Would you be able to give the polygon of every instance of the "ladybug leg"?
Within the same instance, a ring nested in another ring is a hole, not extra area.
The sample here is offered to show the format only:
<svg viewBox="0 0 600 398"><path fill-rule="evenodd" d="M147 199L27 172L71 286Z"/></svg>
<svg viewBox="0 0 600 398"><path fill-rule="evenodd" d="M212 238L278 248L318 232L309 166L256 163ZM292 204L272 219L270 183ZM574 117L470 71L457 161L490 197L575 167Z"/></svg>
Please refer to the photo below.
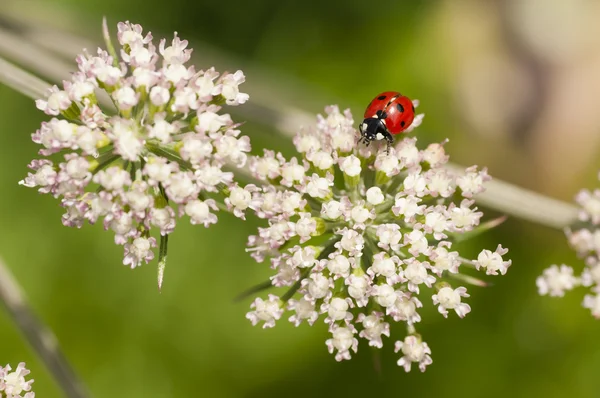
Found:
<svg viewBox="0 0 600 398"><path fill-rule="evenodd" d="M393 143L393 139L392 135L388 132L386 131L384 135L387 145L386 150L386 154L389 155L390 151L390 149Z"/></svg>

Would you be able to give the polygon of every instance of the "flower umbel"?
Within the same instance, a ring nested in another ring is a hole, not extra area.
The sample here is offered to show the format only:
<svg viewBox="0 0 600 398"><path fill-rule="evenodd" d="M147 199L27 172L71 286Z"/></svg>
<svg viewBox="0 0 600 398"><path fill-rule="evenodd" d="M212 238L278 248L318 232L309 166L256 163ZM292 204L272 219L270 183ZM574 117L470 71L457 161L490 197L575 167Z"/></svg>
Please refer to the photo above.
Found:
<svg viewBox="0 0 600 398"><path fill-rule="evenodd" d="M26 398L35 398L35 393L31 389L31 385L34 381L33 379L25 381L25 377L31 372L25 368L25 363L21 362L13 372L11 366L7 364L4 368L0 366L0 397L15 398L19 397Z"/></svg>
<svg viewBox="0 0 600 398"><path fill-rule="evenodd" d="M271 327L284 315L297 326L304 322L312 324L320 318L329 325L331 336L325 343L337 361L349 359L358 348L358 339L362 338L374 347L381 348L385 337L390 336L390 324L400 322L406 325L408 334L404 340L395 342L396 352L403 352L398 364L409 371L413 362L423 371L431 363L430 348L415 332L415 324L421 320L418 310L422 307L423 296L428 296L445 318L452 312L462 318L472 310L463 300L469 296L463 282L485 283L463 272L464 267L485 270L488 275L505 274L511 262L502 258L508 251L500 246L495 251L483 250L475 260L464 259L451 246L477 228L484 230L489 226L479 225L482 215L471 198L484 190L483 183L490 178L485 170L470 167L461 175L454 175L443 167L448 158L442 144L432 144L422 151L417 147L415 138L400 139L390 151L357 145L358 135L350 111L340 112L337 106L329 106L324 116L318 115L316 127L299 132L293 141L300 155L287 160L283 155L269 151L249 161L251 172L263 184L247 189L244 202L249 203L258 216L267 220L268 224L248 239L248 250L259 263L268 257L274 273L270 284L286 289L280 297L270 294L268 301L256 298L247 317L255 324L264 321L263 327Z"/></svg>
<svg viewBox="0 0 600 398"><path fill-rule="evenodd" d="M245 103L249 95L240 92L238 86L245 81L243 72L220 74L212 68L198 71L188 64L192 50L176 34L169 44L165 38L155 47L150 32L144 35L140 24L118 23L119 54L113 47L104 24L104 33L108 50L98 49L95 55L84 53L77 57L78 70L62 87L52 86L47 99L36 101L37 107L54 118L44 123L31 139L43 147L38 153L43 157L30 162L31 173L19 184L35 188L60 200L65 212L61 220L65 226L80 228L87 220L91 225L101 219L105 229L115 232L115 243L125 247L124 264L134 268L153 259L155 247L159 246L158 260L164 265L167 251L167 236L173 232L178 218L187 214L192 224L202 224L206 227L217 222L218 202L223 205L230 188L235 189L233 174L222 169L225 163L239 168L245 165L250 147L249 137L242 136L229 115L222 112L222 104L234 106ZM114 107L102 107L98 99L99 93L109 97ZM243 198L236 201L235 212L244 213ZM160 235L160 245L150 234ZM163 272L159 272L160 286Z"/></svg>
<svg viewBox="0 0 600 398"><path fill-rule="evenodd" d="M582 305L590 310L595 318L600 319L600 189L592 191L583 188L574 199L580 205L579 218L581 224L575 227L565 229L565 233L570 245L576 252L578 256L584 260L583 268L577 276L573 268L564 264L559 266L553 265L546 269L541 276L536 279L539 295L547 295L561 297L568 291L580 286L589 288L590 294L585 295Z"/></svg>

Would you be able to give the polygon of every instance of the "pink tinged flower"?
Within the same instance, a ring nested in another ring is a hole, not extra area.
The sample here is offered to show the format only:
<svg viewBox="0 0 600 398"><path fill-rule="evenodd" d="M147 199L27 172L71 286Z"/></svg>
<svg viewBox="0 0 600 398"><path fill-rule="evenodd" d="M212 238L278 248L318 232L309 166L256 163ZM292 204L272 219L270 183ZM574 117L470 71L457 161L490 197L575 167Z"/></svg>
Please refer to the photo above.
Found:
<svg viewBox="0 0 600 398"><path fill-rule="evenodd" d="M215 80L220 74L213 69L215 68L211 68L206 71L200 71L199 75L196 79L191 82L197 94L200 101L205 102L209 102L214 98L212 97L221 93L222 86L215 84Z"/></svg>
<svg viewBox="0 0 600 398"><path fill-rule="evenodd" d="M426 207L425 205L419 205L421 199L417 197L409 195L410 196L401 196L397 195L395 199L395 204L392 208L393 214L397 216L402 216L406 222L412 222L415 218L416 215L423 215Z"/></svg>
<svg viewBox="0 0 600 398"><path fill-rule="evenodd" d="M582 305L584 306L582 307L589 309L591 312L592 316L597 319L600 319L600 296L598 295L585 295Z"/></svg>
<svg viewBox="0 0 600 398"><path fill-rule="evenodd" d="M138 41L144 44L148 44L152 40L152 36L149 31L144 37L142 34L143 30L141 25L137 24L133 24L128 21L125 22L119 22L117 26L118 31L117 36L119 43L124 46L126 45L130 45Z"/></svg>
<svg viewBox="0 0 600 398"><path fill-rule="evenodd" d="M356 332L352 325L348 325L348 327L335 326L331 331L332 335L331 339L326 340L326 344L328 348L329 353L333 354L335 350L335 357L336 361L348 360L351 359L350 350L357 352L358 344L358 340L353 336Z"/></svg>
<svg viewBox="0 0 600 398"><path fill-rule="evenodd" d="M275 326L275 322L280 319L283 313L282 302L277 296L270 294L267 301L260 298L255 299L251 306L254 310L247 313L246 318L250 320L253 326L257 325L260 321L264 322L263 328L270 328Z"/></svg>
<svg viewBox="0 0 600 398"><path fill-rule="evenodd" d="M402 245L400 242L402 238L402 234L400 231L400 226L397 224L379 224L376 230L376 234L378 241L377 245L381 248L385 250L397 251Z"/></svg>
<svg viewBox="0 0 600 398"><path fill-rule="evenodd" d="M114 210L115 206L113 202L113 196L109 193L105 191L101 191L100 193L86 193L82 199L82 201L86 203L85 213L84 217L88 220L90 224L94 224L99 218L107 215Z"/></svg>
<svg viewBox="0 0 600 398"><path fill-rule="evenodd" d="M565 233L570 245L576 251L579 256L585 256L588 252L593 250L600 251L600 245L596 245L595 242L596 241L595 237L598 233L598 229L593 233L588 229L583 228L575 231L568 229L566 229Z"/></svg>
<svg viewBox="0 0 600 398"><path fill-rule="evenodd" d="M300 193L292 191L284 191L280 196L280 204L279 202L281 212L287 215L292 215L298 213L298 211L304 209L306 206L306 201Z"/></svg>
<svg viewBox="0 0 600 398"><path fill-rule="evenodd" d="M39 99L35 101L37 108L42 111L48 115L52 115L54 116L58 115L63 111L68 109L71 105L71 100L67 92L59 89L55 84L48 90L49 94L47 100L43 100Z"/></svg>
<svg viewBox="0 0 600 398"><path fill-rule="evenodd" d="M432 196L435 197L441 196L439 197L447 198L453 195L455 191L455 185L453 177L449 175L445 169L431 169L425 174L427 193Z"/></svg>
<svg viewBox="0 0 600 398"><path fill-rule="evenodd" d="M453 230L461 232L469 231L479 224L479 221L483 214L482 212L476 212L477 208L470 209L474 202L471 200L463 200L460 205L460 207L456 207L452 202L448 207L450 214L450 219L452 224Z"/></svg>
<svg viewBox="0 0 600 398"><path fill-rule="evenodd" d="M444 145L447 141L447 140L442 143L433 143L429 145L422 153L424 161L428 163L432 168L436 168L441 166L447 163L449 156L445 152Z"/></svg>
<svg viewBox="0 0 600 398"><path fill-rule="evenodd" d="M198 123L194 129L199 133L207 133L209 134L214 133L227 126L231 126L233 123L231 119L230 115L226 114L220 115L216 113L217 108L209 107L207 110L198 114Z"/></svg>
<svg viewBox="0 0 600 398"><path fill-rule="evenodd" d="M366 197L367 203L374 206L383 203L385 199L385 197L381 189L381 188L375 186L370 188L366 191Z"/></svg>
<svg viewBox="0 0 600 398"><path fill-rule="evenodd" d="M11 372L12 368L8 364L3 370L0 366L0 376L2 376L0 382L0 389L7 397L12 398L21 397L22 392L28 392L23 397L33 398L35 393L31 392L31 385L34 381L33 379L26 381L25 376L29 375L30 371L25 368L25 362L20 362L14 372Z"/></svg>
<svg viewBox="0 0 600 398"><path fill-rule="evenodd" d="M252 157L249 163L249 168L253 176L261 180L272 179L277 178L280 174L280 162L276 159L273 151L264 150L264 155L261 157Z"/></svg>
<svg viewBox="0 0 600 398"><path fill-rule="evenodd" d="M444 287L439 290L437 294L432 296L433 304L438 306L438 311L446 318L448 314L448 310L454 310L459 317L462 318L472 310L469 305L461 302L461 297L470 297L466 292L466 288L460 287L453 290L451 287Z"/></svg>
<svg viewBox="0 0 600 398"><path fill-rule="evenodd" d="M249 95L239 91L239 84L245 83L245 77L242 71L238 70L233 74L228 74L224 75L221 79L222 88L221 93L226 100L227 105L239 105L245 103L249 99Z"/></svg>
<svg viewBox="0 0 600 398"><path fill-rule="evenodd" d="M206 136L199 134L187 134L182 142L182 145L179 151L182 158L188 161L193 165L197 165L204 161L209 159L213 152L213 146L210 139Z"/></svg>
<svg viewBox="0 0 600 398"><path fill-rule="evenodd" d="M331 290L333 287L333 281L328 278L321 273L316 272L310 274L310 276L302 281L302 285L306 290L305 298L308 300L313 301L317 299L322 299L327 297L331 294Z"/></svg>
<svg viewBox="0 0 600 398"><path fill-rule="evenodd" d="M125 255L123 262L124 265L130 265L131 269L142 265L142 262L149 263L154 258L154 254L152 248L156 247L156 239L152 237L148 238L142 237L137 237L130 243L126 243L124 247Z"/></svg>
<svg viewBox="0 0 600 398"><path fill-rule="evenodd" d="M166 113L155 114L154 120L154 124L146 126L148 133L148 138L154 138L158 140L163 144L167 144L173 141L172 135L179 133L179 126L175 123L170 123L165 120Z"/></svg>
<svg viewBox="0 0 600 398"><path fill-rule="evenodd" d="M86 75L80 72L75 72L77 73L73 73L70 81L63 81L63 85L66 93L71 101L79 102L83 101L84 97L88 97L93 94L98 85L96 81L87 77Z"/></svg>
<svg viewBox="0 0 600 398"><path fill-rule="evenodd" d="M346 227L336 233L342 235L341 240L335 244L335 247L340 248L346 251L349 255L354 257L358 257L362 255L362 251L364 247L364 240L363 236L353 229L349 229Z"/></svg>
<svg viewBox="0 0 600 398"><path fill-rule="evenodd" d="M322 204L321 215L326 218L331 220L335 220L341 217L343 213L343 207L341 202L334 200L330 200Z"/></svg>
<svg viewBox="0 0 600 398"><path fill-rule="evenodd" d="M342 321L348 322L352 320L353 316L349 311L353 304L350 298L333 297L329 303L324 303L320 309L321 313L327 313L328 315L325 320L325 323L329 324L330 328L337 322Z"/></svg>
<svg viewBox="0 0 600 398"><path fill-rule="evenodd" d="M416 138L412 137L413 138L406 138L398 143L396 147L396 154L402 165L410 170L418 166L422 159L422 154L416 146Z"/></svg>
<svg viewBox="0 0 600 398"><path fill-rule="evenodd" d="M363 307L367 305L370 292L371 280L367 275L357 275L351 274L345 281L348 291L349 296L353 298L359 307Z"/></svg>
<svg viewBox="0 0 600 398"><path fill-rule="evenodd" d="M251 149L249 137L245 136L237 138L230 135L224 135L214 141L216 152L216 157L226 160L228 160L238 167L242 167L245 165L247 158L247 154Z"/></svg>
<svg viewBox="0 0 600 398"><path fill-rule="evenodd" d="M485 190L484 185L485 182L491 180L491 178L487 173L487 169L485 168L480 171L477 171L477 166L471 166L465 170L465 174L457 178L457 183L458 187L462 190L462 195L467 198L470 198L477 194L482 192Z"/></svg>
<svg viewBox="0 0 600 398"><path fill-rule="evenodd" d="M334 278L335 279L342 277L342 278L346 278L350 275L351 267L351 263L349 259L345 256L340 254L337 254L327 261L327 268Z"/></svg>
<svg viewBox="0 0 600 398"><path fill-rule="evenodd" d="M411 173L404 179L403 184L404 187L403 190L406 194L410 195L414 195L418 197L422 197L426 194L427 182L426 178L422 175L418 173Z"/></svg>
<svg viewBox="0 0 600 398"><path fill-rule="evenodd" d="M416 128L421 125L425 115L423 113L421 114L417 114L414 118L410 126L403 132L408 133L412 131Z"/></svg>
<svg viewBox="0 0 600 398"><path fill-rule="evenodd" d="M431 351L426 342L420 341L420 338L411 335L406 337L403 341L397 341L395 344L395 353L402 351L403 356L397 362L398 366L403 366L406 372L410 372L412 363L418 363L419 368L423 373L426 367L432 363L431 355Z"/></svg>
<svg viewBox="0 0 600 398"><path fill-rule="evenodd" d="M292 158L289 162L281 166L281 178L282 176L281 184L285 186L290 187L297 183L302 182L305 176L305 166L299 164L297 158Z"/></svg>
<svg viewBox="0 0 600 398"><path fill-rule="evenodd" d="M145 141L140 136L135 125L129 120L117 118L112 123L112 128L108 135L114 142L115 150L123 159L131 161L137 161L139 158L144 148Z"/></svg>
<svg viewBox="0 0 600 398"><path fill-rule="evenodd" d="M307 177L306 184L305 186L297 186L298 189L304 191L309 195L315 198L322 199L326 199L332 196L333 177L329 172L326 177L321 177L315 173L311 177Z"/></svg>
<svg viewBox="0 0 600 398"><path fill-rule="evenodd" d="M149 96L152 104L158 107L165 105L169 102L170 98L170 93L168 88L160 86L155 86L151 88Z"/></svg>
<svg viewBox="0 0 600 398"><path fill-rule="evenodd" d="M34 160L27 166L36 173L28 173L27 177L19 182L19 184L30 188L39 187L39 193L46 193L50 192L52 187L56 182L58 173L54 168L52 162L43 158L42 160Z"/></svg>
<svg viewBox="0 0 600 398"><path fill-rule="evenodd" d="M217 209L216 202L212 199L210 199L203 201L196 199L194 199L185 204L185 212L190 218L191 224L201 224L206 227L217 222L217 216L213 213L211 213L211 210L216 211Z"/></svg>
<svg viewBox="0 0 600 398"><path fill-rule="evenodd" d="M373 256L373 261L367 272L372 278L379 277L385 277L388 284L393 285L405 281L402 269L397 265L400 261L397 256L390 257L386 252L380 252Z"/></svg>
<svg viewBox="0 0 600 398"><path fill-rule="evenodd" d="M290 299L288 303L288 310L296 312L295 314L289 317L289 321L293 323L295 326L299 326L302 321L306 320L308 324L312 326L318 318L318 313L315 309L315 305L313 302L309 301L304 298L298 300Z"/></svg>
<svg viewBox="0 0 600 398"><path fill-rule="evenodd" d="M149 219L151 224L159 228L161 235L164 235L172 233L174 229L176 224L175 217L175 213L173 209L169 206L163 208L153 208L150 210Z"/></svg>
<svg viewBox="0 0 600 398"><path fill-rule="evenodd" d="M81 126L77 128L75 140L75 145L80 148L85 155L91 155L97 158L98 152L98 144L102 141L107 139L105 134L98 130L93 130L85 126Z"/></svg>
<svg viewBox="0 0 600 398"><path fill-rule="evenodd" d="M589 286L596 285L600 284L600 264L596 263L585 268L581 275L581 284L584 286ZM599 289L596 286L595 290Z"/></svg>
<svg viewBox="0 0 600 398"><path fill-rule="evenodd" d="M161 39L159 46L159 51L163 58L165 64L182 64L188 62L191 56L192 49L186 49L188 44L188 40L181 40L175 32L174 38L171 43L171 46L165 48L166 39Z"/></svg>
<svg viewBox="0 0 600 398"><path fill-rule="evenodd" d="M429 266L428 262L421 262L413 258L409 258L411 259L405 260L404 277L408 282L408 290L415 293L419 294L419 285L424 284L428 287L431 287L434 282L435 282L436 278L428 273L426 265Z"/></svg>
<svg viewBox="0 0 600 398"><path fill-rule="evenodd" d="M192 110L198 109L199 104L198 100L197 95L193 89L189 87L182 87L175 90L173 94L174 101L171 106L171 111L186 114Z"/></svg>
<svg viewBox="0 0 600 398"><path fill-rule="evenodd" d="M417 309L422 307L422 304L416 297L412 296L408 293L400 293L393 305L386 308L386 314L391 316L396 322L404 321L411 324L421 321L421 316L418 314Z"/></svg>
<svg viewBox="0 0 600 398"><path fill-rule="evenodd" d="M85 220L85 212L81 207L73 205L66 205L67 212L62 215L62 224L67 227L71 227L80 228L82 227Z"/></svg>
<svg viewBox="0 0 600 398"><path fill-rule="evenodd" d="M195 73L195 70L193 66L187 68L182 64L170 64L162 68L161 73L164 81L169 82L172 86L177 87L182 87L186 85L188 80L192 78ZM190 90L186 90L186 93L193 93L193 96L196 97L195 93L190 87ZM181 106L185 102L180 102Z"/></svg>
<svg viewBox="0 0 600 398"><path fill-rule="evenodd" d="M132 82L134 87L138 89L143 89L144 92L152 91L158 83L161 76L160 73L150 68L153 67L144 68L146 67L136 67L132 73ZM159 104L155 104L153 99L151 95L151 102L157 106L166 104L169 98L169 94L167 90L167 99L163 103ZM153 93L156 95L156 92Z"/></svg>
<svg viewBox="0 0 600 398"><path fill-rule="evenodd" d="M172 174L167 182L165 183L166 187L166 193L169 199L178 204L183 204L190 200L196 199L200 189L193 179L193 174L190 172L178 172Z"/></svg>
<svg viewBox="0 0 600 398"><path fill-rule="evenodd" d="M374 211L366 208L362 202L361 202L356 205L350 210L350 216L354 224L354 228L363 229L365 228L365 223L370 220L375 218L376 215Z"/></svg>
<svg viewBox="0 0 600 398"><path fill-rule="evenodd" d="M293 138L293 142L296 148L299 153L303 153L307 155L313 154L319 151L322 147L319 137L312 131L308 130L309 131L301 131L296 134ZM329 152L323 152L327 154Z"/></svg>
<svg viewBox="0 0 600 398"><path fill-rule="evenodd" d="M150 43L146 46L141 41L136 41L130 45L129 52L128 54L125 50L121 50L121 57L124 61L130 65L135 68L153 68L155 64L159 57L157 53L154 45Z"/></svg>
<svg viewBox="0 0 600 398"><path fill-rule="evenodd" d="M548 295L556 297L560 297L564 296L565 292L571 290L580 283L580 279L573 275L573 268L563 264L559 266L554 265L544 270L542 275L537 278L536 282L538 289L538 293L541 295Z"/></svg>
<svg viewBox="0 0 600 398"><path fill-rule="evenodd" d="M353 155L347 156L349 157L340 158L339 163L340 170L345 174L351 177L356 177L360 175L361 171L361 164L359 159Z"/></svg>
<svg viewBox="0 0 600 398"><path fill-rule="evenodd" d="M316 151L307 153L307 159L318 169L323 171L328 170L332 168L335 162L334 158L329 152L323 151Z"/></svg>
<svg viewBox="0 0 600 398"><path fill-rule="evenodd" d="M128 213L123 212L119 211L111 217L105 217L105 229L109 228L115 232L115 243L121 245L125 244L127 242L127 238L136 235L136 231L133 224L133 220L132 216Z"/></svg>
<svg viewBox="0 0 600 398"><path fill-rule="evenodd" d="M43 122L40 129L35 132L32 136L32 141L42 145L49 151L40 151L41 154L46 156L64 148L69 148L73 146L76 138L77 125L70 123L65 120L61 120L54 118L48 122Z"/></svg>
<svg viewBox="0 0 600 398"><path fill-rule="evenodd" d="M148 182L150 185L155 186L159 183L163 183L167 182L172 174L177 172L179 168L177 163L169 162L166 158L158 157L150 157L144 167L143 171L144 175L148 177Z"/></svg>
<svg viewBox="0 0 600 398"><path fill-rule="evenodd" d="M423 231L415 229L408 233L404 235L404 245L410 245L408 252L414 256L417 256L421 254L428 256L431 251L428 241Z"/></svg>
<svg viewBox="0 0 600 398"><path fill-rule="evenodd" d="M249 184L242 188L238 186L235 186L230 189L229 197L224 200L226 204L230 210L232 209L235 216L245 220L245 210L249 208L253 208L252 193L257 192L258 188L254 184Z"/></svg>
<svg viewBox="0 0 600 398"><path fill-rule="evenodd" d="M270 277L273 286L279 287L286 286L292 286L296 281L300 279L300 273L298 269L286 263L282 263L277 269L277 274Z"/></svg>
<svg viewBox="0 0 600 398"><path fill-rule="evenodd" d="M217 192L217 184L224 184L228 185L232 183L233 179L233 173L229 172L224 172L220 167L207 165L203 165L195 171L195 175L197 179L198 186L203 190L210 192Z"/></svg>
<svg viewBox="0 0 600 398"><path fill-rule="evenodd" d="M390 153L380 152L377 156L374 163L375 170L384 173L386 176L391 177L398 174L400 171L400 163L394 148L391 148Z"/></svg>
<svg viewBox="0 0 600 398"><path fill-rule="evenodd" d="M131 179L129 173L117 166L113 166L100 171L94 176L93 181L101 185L105 189L109 191L122 191L125 186L129 186L131 183Z"/></svg>
<svg viewBox="0 0 600 398"><path fill-rule="evenodd" d="M433 263L431 268L432 272L436 273L440 278L443 272L447 271L451 273L458 273L461 262L458 258L460 253L456 252L448 252L447 248L441 247L437 247L431 254L430 259Z"/></svg>
<svg viewBox="0 0 600 398"><path fill-rule="evenodd" d="M508 252L508 249L503 248L499 244L495 252L492 252L488 250L483 250L478 256L477 260L474 261L475 265L478 270L485 267L487 275L497 275L499 271L501 275L505 275L508 269L512 262L511 260L504 261L502 257L504 255Z"/></svg>
<svg viewBox="0 0 600 398"><path fill-rule="evenodd" d="M429 208L428 212L425 216L425 221L423 227L424 231L433 235L436 240L441 240L448 236L443 233L448 230L450 226L445 208L441 206L433 208Z"/></svg>
<svg viewBox="0 0 600 398"><path fill-rule="evenodd" d="M293 255L286 262L291 265L295 268L304 268L313 267L317 263L316 256L317 252L315 251L314 247L310 246L302 247L297 245L292 248L288 251Z"/></svg>
<svg viewBox="0 0 600 398"><path fill-rule="evenodd" d="M374 285L372 294L374 297L376 302L383 307L391 307L395 302L397 298L397 293L394 287L388 284L382 284L378 285Z"/></svg>
<svg viewBox="0 0 600 398"><path fill-rule="evenodd" d="M135 91L132 87L128 86L123 86L115 91L112 95L120 111L121 110L129 110L138 103L140 94Z"/></svg>
<svg viewBox="0 0 600 398"><path fill-rule="evenodd" d="M369 346L379 348L383 348L382 335L390 337L390 327L388 323L383 321L383 314L379 312L374 312L370 315L366 316L363 312L358 315L357 322L362 322L363 330L359 333L359 337L363 338L369 341Z"/></svg>

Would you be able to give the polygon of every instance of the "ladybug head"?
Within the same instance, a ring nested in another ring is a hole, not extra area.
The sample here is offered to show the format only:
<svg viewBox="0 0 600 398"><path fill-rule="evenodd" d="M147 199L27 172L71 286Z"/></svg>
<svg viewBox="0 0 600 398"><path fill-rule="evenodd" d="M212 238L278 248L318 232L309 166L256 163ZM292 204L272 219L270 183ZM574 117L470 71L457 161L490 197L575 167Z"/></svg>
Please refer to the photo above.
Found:
<svg viewBox="0 0 600 398"><path fill-rule="evenodd" d="M393 137L389 132L386 126L384 119L382 118L372 117L374 118L365 118L359 126L359 130L361 134L361 139L360 137L359 142L363 142L367 147L372 141L387 140L388 152L390 146L393 141Z"/></svg>

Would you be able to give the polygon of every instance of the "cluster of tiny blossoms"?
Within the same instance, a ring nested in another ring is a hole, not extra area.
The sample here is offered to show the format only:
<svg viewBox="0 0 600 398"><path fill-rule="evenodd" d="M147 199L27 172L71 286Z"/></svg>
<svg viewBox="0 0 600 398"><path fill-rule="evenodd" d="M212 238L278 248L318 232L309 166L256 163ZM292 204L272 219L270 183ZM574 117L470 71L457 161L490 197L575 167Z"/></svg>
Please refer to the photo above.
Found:
<svg viewBox="0 0 600 398"><path fill-rule="evenodd" d="M31 372L25 368L25 363L19 363L14 372L9 364L4 367L0 367L0 397L13 398L21 397L26 398L35 398L35 393L31 391L31 385L34 381L33 379L26 381L25 377Z"/></svg>
<svg viewBox="0 0 600 398"><path fill-rule="evenodd" d="M409 331L404 339L395 342L395 352L401 352L398 364L408 371L415 362L422 372L432 362L430 349L416 332L414 325L422 320L419 312L425 295L445 318L451 311L462 318L472 309L462 300L469 296L462 282L483 284L479 280L461 272L464 265L493 275L505 273L512 262L501 257L508 251L500 246L495 251L483 250L474 261L466 259L452 248L453 243L478 227L482 214L474 205L473 196L483 191L483 183L490 178L485 170L469 167L462 175L454 175L443 167L448 158L442 144L433 144L422 150L417 149L415 137L400 139L390 151L356 144L359 137L349 110L342 113L335 105L325 109L326 116L318 116L316 128L299 132L293 141L300 156L287 159L277 152L265 151L263 156L250 158L249 165L253 176L264 183L260 186L250 185L244 188L245 204L269 224L249 239L248 250L259 263L268 257L274 273L270 284L286 289L281 296L270 294L267 299L255 298L247 317L255 325L262 322L263 327L272 327L284 314L296 326L304 322L312 325L320 319L329 325L330 338L325 343L337 361L349 359L358 346L358 337L367 340L370 346L382 348L384 336L389 337L391 322L403 322ZM420 114L412 128L423 119Z"/></svg>
<svg viewBox="0 0 600 398"><path fill-rule="evenodd" d="M58 198L65 209L62 221L65 226L80 228L86 221L93 224L101 220L105 229L115 232L115 244L124 245L124 264L133 268L153 259L157 243L150 231L160 231L159 268L166 261L167 236L174 230L177 217L188 216L191 223L207 226L216 222L217 203L211 196L225 197L234 183L233 173L222 170L225 163L238 168L245 165L250 147L249 137L242 136L229 115L221 112L223 104L235 106L246 102L248 95L240 92L238 86L246 80L242 72L220 74L212 68L198 71L187 65L192 52L187 42L176 37L169 43L163 38L157 47L153 44L151 33L143 34L141 26L127 22L118 24L119 55L114 49L104 24L104 33L108 51L99 48L95 55L85 53L77 57L78 70L61 87L53 86L47 99L36 101L37 107L54 118L44 123L31 138L43 148L38 152L44 158L31 161L29 166L32 170L21 184ZM101 107L102 95L113 105Z"/></svg>
<svg viewBox="0 0 600 398"><path fill-rule="evenodd" d="M590 310L594 318L600 318L600 189L596 189L592 192L584 188L577 195L575 199L580 206L579 219L583 224L575 228L566 228L565 233L569 243L580 258L584 259L584 267L580 274L576 276L573 268L564 264L559 265L555 264L544 270L542 275L538 277L536 282L539 294L557 297L562 297L567 292L579 286L590 288L590 294L585 295L582 305Z"/></svg>

